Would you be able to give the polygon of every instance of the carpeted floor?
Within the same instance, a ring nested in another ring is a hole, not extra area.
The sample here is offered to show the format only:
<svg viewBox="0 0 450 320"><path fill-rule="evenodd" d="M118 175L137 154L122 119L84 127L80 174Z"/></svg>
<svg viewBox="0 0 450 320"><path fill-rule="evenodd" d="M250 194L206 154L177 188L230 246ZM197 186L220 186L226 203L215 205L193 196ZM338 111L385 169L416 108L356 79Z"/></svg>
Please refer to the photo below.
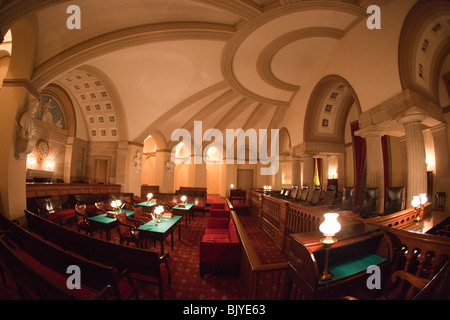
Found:
<svg viewBox="0 0 450 320"><path fill-rule="evenodd" d="M239 278L231 277L222 277L207 275L200 277L199 268L199 259L198 255L199 245L205 229L208 214L196 213L195 217L186 228L183 220L181 227L181 242L178 238L178 234L174 231L174 250L169 243L165 243L165 250L170 253L170 262L172 273L172 287L165 286L164 295L166 300L245 300L242 290L242 286ZM272 241L256 224L252 217L245 215L240 215L239 217L262 263L274 263L287 261L286 257L276 248ZM145 300L153 300L158 299L157 286L139 286L139 298ZM8 287L0 286L0 300L17 299L18 296L11 281L7 279ZM117 231L113 229L111 241L119 242ZM225 199L218 197L209 197L208 201L221 202ZM159 252L160 248L158 242L155 247L149 243L149 250L155 250ZM75 228L75 224L66 226L70 228Z"/></svg>

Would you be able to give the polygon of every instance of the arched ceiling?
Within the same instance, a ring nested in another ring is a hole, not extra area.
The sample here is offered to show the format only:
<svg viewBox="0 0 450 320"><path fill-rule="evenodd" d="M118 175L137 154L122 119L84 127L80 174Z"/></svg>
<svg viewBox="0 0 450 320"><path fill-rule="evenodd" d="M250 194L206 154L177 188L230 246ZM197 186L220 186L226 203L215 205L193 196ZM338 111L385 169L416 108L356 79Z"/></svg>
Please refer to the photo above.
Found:
<svg viewBox="0 0 450 320"><path fill-rule="evenodd" d="M193 129L193 120L203 120L203 129L278 128L294 96L299 92L318 61L327 54L357 24L365 18L368 1L363 0L333 1L259 0L81 0L76 3L81 8L81 30L69 30L66 25L68 1L44 1L46 5L37 11L38 49L36 55L36 66L31 82L39 91L51 83L57 83L65 88L76 101L83 114L90 140L128 140L141 143L155 131L163 135L166 141L170 141L171 133L178 128ZM388 0L376 0L370 4L382 3Z"/></svg>

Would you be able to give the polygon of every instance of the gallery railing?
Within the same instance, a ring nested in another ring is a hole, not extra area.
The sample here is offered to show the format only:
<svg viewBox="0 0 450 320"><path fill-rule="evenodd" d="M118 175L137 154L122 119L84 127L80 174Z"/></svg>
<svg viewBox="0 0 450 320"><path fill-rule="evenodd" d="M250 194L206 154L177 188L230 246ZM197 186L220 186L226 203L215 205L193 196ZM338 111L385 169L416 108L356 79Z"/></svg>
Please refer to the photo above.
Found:
<svg viewBox="0 0 450 320"><path fill-rule="evenodd" d="M245 296L248 300L277 300L281 299L283 286L285 279L285 271L288 266L287 262L281 263L262 264L254 248L229 199L226 200L231 210L231 216L235 224L243 246L241 262L241 278Z"/></svg>

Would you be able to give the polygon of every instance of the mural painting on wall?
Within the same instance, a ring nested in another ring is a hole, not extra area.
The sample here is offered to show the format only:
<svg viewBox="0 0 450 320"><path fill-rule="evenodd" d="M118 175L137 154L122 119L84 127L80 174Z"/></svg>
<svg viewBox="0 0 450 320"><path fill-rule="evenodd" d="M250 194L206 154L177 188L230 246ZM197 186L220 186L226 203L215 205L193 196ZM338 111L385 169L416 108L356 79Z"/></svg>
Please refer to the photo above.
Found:
<svg viewBox="0 0 450 320"><path fill-rule="evenodd" d="M65 129L65 123L62 109L58 102L52 96L42 95L42 102L41 107L36 116L38 119L62 129Z"/></svg>

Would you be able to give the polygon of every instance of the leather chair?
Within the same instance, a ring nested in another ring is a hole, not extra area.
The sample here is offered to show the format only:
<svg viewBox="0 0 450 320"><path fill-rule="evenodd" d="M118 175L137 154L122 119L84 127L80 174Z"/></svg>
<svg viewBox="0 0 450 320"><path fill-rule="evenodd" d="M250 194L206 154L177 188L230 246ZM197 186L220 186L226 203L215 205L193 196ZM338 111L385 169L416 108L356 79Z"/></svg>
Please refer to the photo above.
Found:
<svg viewBox="0 0 450 320"><path fill-rule="evenodd" d="M120 244L126 242L128 246L130 242L136 243L136 246L140 248L142 240L139 232L136 228L140 225L136 225L140 220L128 218L125 211L121 213L117 214L116 219L117 217L118 223L118 228L120 240Z"/></svg>
<svg viewBox="0 0 450 320"><path fill-rule="evenodd" d="M297 201L306 201L308 196L309 188L309 186L304 186L299 194L297 198L298 198Z"/></svg>
<svg viewBox="0 0 450 320"><path fill-rule="evenodd" d="M360 217L365 218L371 217L377 215L376 210L377 212L378 200L378 188L366 188L365 197L364 201L359 211Z"/></svg>
<svg viewBox="0 0 450 320"><path fill-rule="evenodd" d="M354 189L353 187L352 187L344 187L343 190L341 200L341 202L338 208L340 210L345 211L349 210L353 210Z"/></svg>
<svg viewBox="0 0 450 320"><path fill-rule="evenodd" d="M404 210L406 206L405 193L405 187L388 187L387 190L387 197L385 206L384 211L384 215L386 215L390 214Z"/></svg>
<svg viewBox="0 0 450 320"><path fill-rule="evenodd" d="M90 223L86 210L86 205L84 204L77 204L76 203L75 208L77 227L79 233L82 229L83 230L88 234L92 236L93 236L93 233L94 229Z"/></svg>
<svg viewBox="0 0 450 320"><path fill-rule="evenodd" d="M299 187L297 186L293 186L291 191L290 198L295 199L297 198Z"/></svg>

